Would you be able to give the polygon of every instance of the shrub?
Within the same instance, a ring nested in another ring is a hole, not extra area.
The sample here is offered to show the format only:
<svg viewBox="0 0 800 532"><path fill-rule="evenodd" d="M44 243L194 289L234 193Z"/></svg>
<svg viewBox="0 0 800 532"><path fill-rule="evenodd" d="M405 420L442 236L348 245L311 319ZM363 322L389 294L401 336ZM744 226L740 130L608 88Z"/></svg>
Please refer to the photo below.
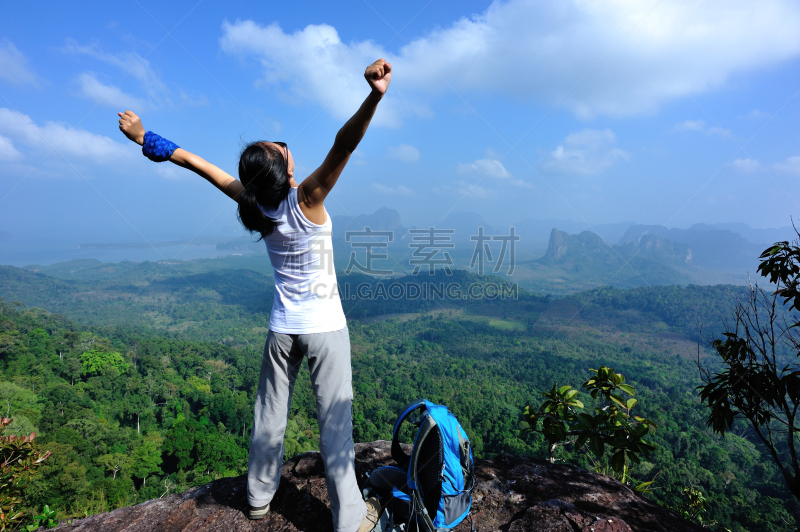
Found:
<svg viewBox="0 0 800 532"><path fill-rule="evenodd" d="M25 506L24 493L26 488L37 472L42 463L50 456L50 452L42 453L34 442L35 433L22 437L14 435L5 435L6 430L13 420L4 417L0 423L0 530L4 531L16 528L22 524L25 519L25 512L21 509Z"/></svg>
<svg viewBox="0 0 800 532"><path fill-rule="evenodd" d="M598 403L593 415L583 412L584 404L577 398L579 391L568 385L559 387L555 383L551 390L542 394L547 399L535 412L529 405L524 412L524 417L530 426L521 431L521 436L534 432L541 432L547 440L550 462L556 462L555 451L560 446L572 444L577 452L587 447L594 457L595 469L606 474L613 472L619 474L623 483L627 482L629 462L640 463L640 454L646 457L657 448L643 439L649 433L657 427L651 420L632 415L631 411L638 401L632 397L624 400L622 393L632 396L636 393L633 387L624 383L626 377L603 365L597 370L589 370L596 374L582 385Z"/></svg>

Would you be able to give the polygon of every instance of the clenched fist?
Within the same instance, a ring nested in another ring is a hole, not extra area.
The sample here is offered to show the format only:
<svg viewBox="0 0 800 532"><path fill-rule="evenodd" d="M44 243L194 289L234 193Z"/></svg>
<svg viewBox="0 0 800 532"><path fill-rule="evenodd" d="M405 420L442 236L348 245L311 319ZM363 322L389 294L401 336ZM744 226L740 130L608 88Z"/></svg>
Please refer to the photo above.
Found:
<svg viewBox="0 0 800 532"><path fill-rule="evenodd" d="M118 112L120 117L119 124L119 129L131 140L142 146L144 140L145 130L142 125L139 117L134 113L130 111Z"/></svg>
<svg viewBox="0 0 800 532"><path fill-rule="evenodd" d="M372 89L372 91L382 96L387 90L391 80L391 64L387 62L383 59L379 59L366 68L364 76Z"/></svg>

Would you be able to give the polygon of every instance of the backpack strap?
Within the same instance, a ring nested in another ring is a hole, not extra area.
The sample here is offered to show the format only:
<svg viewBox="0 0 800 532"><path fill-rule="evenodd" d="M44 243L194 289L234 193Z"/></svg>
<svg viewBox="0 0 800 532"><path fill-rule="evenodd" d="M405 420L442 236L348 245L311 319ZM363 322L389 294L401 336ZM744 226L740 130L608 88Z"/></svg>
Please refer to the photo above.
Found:
<svg viewBox="0 0 800 532"><path fill-rule="evenodd" d="M437 423L429 411L425 411L414 445L408 469L408 484L412 491L412 505L410 522L418 522L420 532L437 532L438 530L432 521L436 516L436 508L441 496L441 488L436 489L436 498L437 504L434 504L433 515L427 510L426 499L431 498L424 491L425 487L420 485L419 473L421 468L429 465L421 463L422 449L426 447L425 442L430 438L438 439L439 459L441 459L441 439L440 430Z"/></svg>
<svg viewBox="0 0 800 532"><path fill-rule="evenodd" d="M411 402L405 406L396 423L394 428L391 446L391 455L400 468L408 470L410 458L401 448L399 440L399 431L400 427L407 417L415 410L422 407L426 407L424 399L419 399Z"/></svg>
<svg viewBox="0 0 800 532"><path fill-rule="evenodd" d="M433 523L433 521L426 508L417 491L413 491L412 494L412 510L410 518L410 522L413 522L416 517L416 523L422 525L424 532L438 532L438 530Z"/></svg>
<svg viewBox="0 0 800 532"><path fill-rule="evenodd" d="M421 425L415 441L408 469L408 476L411 482L409 484L409 488L413 489L417 489L419 459L421 450L424 442L437 425L436 421L429 415L425 415L424 419Z"/></svg>

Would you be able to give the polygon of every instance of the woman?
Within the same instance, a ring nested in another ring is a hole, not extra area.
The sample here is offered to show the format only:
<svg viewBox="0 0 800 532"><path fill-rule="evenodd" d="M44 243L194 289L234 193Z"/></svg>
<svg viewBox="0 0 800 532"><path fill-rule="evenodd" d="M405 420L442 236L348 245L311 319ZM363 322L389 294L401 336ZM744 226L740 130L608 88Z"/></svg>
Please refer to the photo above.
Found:
<svg viewBox="0 0 800 532"><path fill-rule="evenodd" d="M168 160L200 175L238 203L238 215L244 226L265 240L274 271L275 295L259 381L249 455L248 474L249 517L256 520L265 517L279 484L283 454L283 442L293 387L303 357L307 357L317 404L321 453L325 466L328 493L336 532L365 532L372 529L381 510L376 500L363 501L355 477L352 431L352 388L349 335L336 284L331 245L331 221L324 207L324 201L362 138L391 80L391 65L382 59L369 66L364 74L372 90L359 109L337 133L334 144L320 167L298 185L293 178L294 162L288 146L279 142L254 142L244 149L239 160L239 180L197 156L144 129L138 116L129 111L120 114L119 129L131 140L141 145L146 156L156 161Z"/></svg>

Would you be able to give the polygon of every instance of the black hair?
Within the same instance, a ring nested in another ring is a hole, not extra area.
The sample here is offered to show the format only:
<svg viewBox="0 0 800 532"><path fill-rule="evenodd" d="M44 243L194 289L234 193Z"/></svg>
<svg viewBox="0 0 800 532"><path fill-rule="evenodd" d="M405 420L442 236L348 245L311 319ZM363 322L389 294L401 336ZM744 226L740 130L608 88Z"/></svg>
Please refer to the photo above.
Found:
<svg viewBox="0 0 800 532"><path fill-rule="evenodd" d="M259 241L271 234L277 226L277 221L264 214L262 208L269 210L276 209L289 193L291 186L289 182L288 163L284 152L271 143L259 141L248 144L243 150L239 159L239 179L244 186L244 190L239 197L238 218L245 228L251 232L260 234Z"/></svg>

